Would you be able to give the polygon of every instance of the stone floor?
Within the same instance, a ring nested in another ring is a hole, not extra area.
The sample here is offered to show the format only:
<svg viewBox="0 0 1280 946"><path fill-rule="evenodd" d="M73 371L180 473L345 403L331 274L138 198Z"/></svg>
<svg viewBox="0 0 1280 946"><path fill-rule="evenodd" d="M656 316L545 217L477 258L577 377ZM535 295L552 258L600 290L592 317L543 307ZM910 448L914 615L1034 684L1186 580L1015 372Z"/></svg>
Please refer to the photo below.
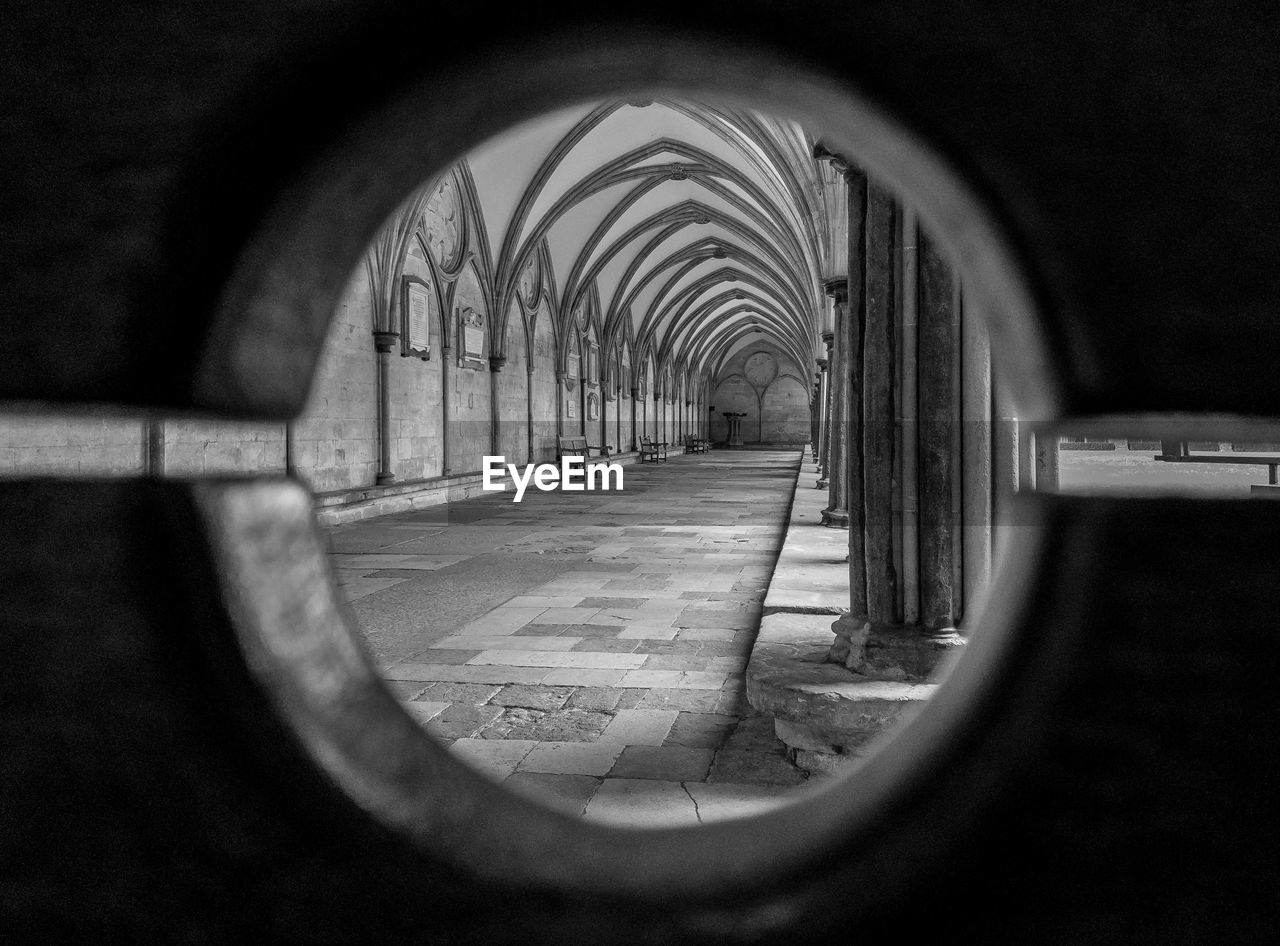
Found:
<svg viewBox="0 0 1280 946"><path fill-rule="evenodd" d="M626 467L623 492L529 492L515 505L512 492L334 527L329 532L334 568L369 645L391 685L430 732L479 770L505 785L597 820L640 826L688 824L745 814L781 803L792 790L810 783L786 761L769 717L756 716L745 701L743 675L783 533L800 459L799 451L718 451L672 458L667 464Z"/></svg>

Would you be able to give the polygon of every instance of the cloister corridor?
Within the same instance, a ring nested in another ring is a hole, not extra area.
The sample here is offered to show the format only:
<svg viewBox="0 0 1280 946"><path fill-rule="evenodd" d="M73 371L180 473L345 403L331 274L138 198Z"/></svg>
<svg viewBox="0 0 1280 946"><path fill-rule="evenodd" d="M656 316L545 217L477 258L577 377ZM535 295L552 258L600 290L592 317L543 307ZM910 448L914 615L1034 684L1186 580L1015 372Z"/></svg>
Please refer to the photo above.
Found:
<svg viewBox="0 0 1280 946"><path fill-rule="evenodd" d="M667 464L627 467L624 491L577 493L528 491L517 505L510 492L333 527L328 532L333 567L369 648L407 709L466 762L508 787L594 819L638 826L677 825L747 814L777 803L796 787L816 784L787 762L770 717L757 714L745 701L743 675L784 531L800 458L800 450L748 450L674 456Z"/></svg>

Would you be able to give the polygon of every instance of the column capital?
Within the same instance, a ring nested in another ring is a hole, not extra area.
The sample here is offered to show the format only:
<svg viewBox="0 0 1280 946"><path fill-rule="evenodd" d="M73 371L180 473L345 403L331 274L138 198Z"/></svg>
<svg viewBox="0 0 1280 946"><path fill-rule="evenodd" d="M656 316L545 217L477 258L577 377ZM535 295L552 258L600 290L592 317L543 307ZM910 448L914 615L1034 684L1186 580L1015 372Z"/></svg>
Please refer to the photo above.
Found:
<svg viewBox="0 0 1280 946"><path fill-rule="evenodd" d="M529 360L526 364L526 369L528 374L532 376L535 372L535 365Z"/></svg>
<svg viewBox="0 0 1280 946"><path fill-rule="evenodd" d="M852 163L845 157L831 150L821 138L813 144L812 155L815 159L830 161L834 170L843 175L847 175L852 167Z"/></svg>
<svg viewBox="0 0 1280 946"><path fill-rule="evenodd" d="M491 355L489 358L489 363L491 371L495 373L500 372L506 363L507 360L505 356L499 355Z"/></svg>
<svg viewBox="0 0 1280 946"><path fill-rule="evenodd" d="M824 280L823 285L824 292L834 298L837 304L844 305L848 299L848 279L845 275Z"/></svg>
<svg viewBox="0 0 1280 946"><path fill-rule="evenodd" d="M830 361L831 355L834 345L834 332L823 332L821 336L822 340L826 347L828 354L828 362Z"/></svg>
<svg viewBox="0 0 1280 946"><path fill-rule="evenodd" d="M373 333L376 351L380 353L390 353L399 339L399 333L392 331L379 331L375 330Z"/></svg>
<svg viewBox="0 0 1280 946"><path fill-rule="evenodd" d="M827 371L829 363L827 358L818 358L814 360L816 365L821 372Z"/></svg>

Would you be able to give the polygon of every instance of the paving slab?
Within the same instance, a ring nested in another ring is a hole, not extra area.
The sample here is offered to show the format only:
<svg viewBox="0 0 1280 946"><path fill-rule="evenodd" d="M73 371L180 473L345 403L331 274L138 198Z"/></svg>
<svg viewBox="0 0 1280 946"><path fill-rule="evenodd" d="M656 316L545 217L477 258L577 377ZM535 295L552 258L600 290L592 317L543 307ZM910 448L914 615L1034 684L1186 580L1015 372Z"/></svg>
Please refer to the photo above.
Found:
<svg viewBox="0 0 1280 946"><path fill-rule="evenodd" d="M609 773L625 746L618 743L595 743L544 741L535 746L517 766L517 772L531 772L551 774L570 774L602 777Z"/></svg>
<svg viewBox="0 0 1280 946"><path fill-rule="evenodd" d="M519 771L511 775L503 783L504 788L524 796L575 815L582 815L588 803L600 786L601 780L593 776Z"/></svg>
<svg viewBox="0 0 1280 946"><path fill-rule="evenodd" d="M743 677L801 470L797 451L746 451L682 457L628 476L628 493L583 497L550 493L527 496L519 509L482 498L333 528L334 565L357 597L352 609L396 694L454 753L513 791L542 794L549 804L593 818L641 827L670 823L696 824L700 816L688 787L700 787L706 818L736 816L783 795L796 770L787 767L777 741L759 728L746 701ZM796 584L794 594L815 592Z"/></svg>
<svg viewBox="0 0 1280 946"><path fill-rule="evenodd" d="M538 743L531 740L492 740L469 738L460 738L451 743L450 750L463 761L487 777L499 782L503 781L514 772L517 766Z"/></svg>
<svg viewBox="0 0 1280 946"><path fill-rule="evenodd" d="M646 779L615 778L606 780L588 803L583 816L590 820L617 826L635 828L654 828L698 825L699 820L695 803L681 782Z"/></svg>

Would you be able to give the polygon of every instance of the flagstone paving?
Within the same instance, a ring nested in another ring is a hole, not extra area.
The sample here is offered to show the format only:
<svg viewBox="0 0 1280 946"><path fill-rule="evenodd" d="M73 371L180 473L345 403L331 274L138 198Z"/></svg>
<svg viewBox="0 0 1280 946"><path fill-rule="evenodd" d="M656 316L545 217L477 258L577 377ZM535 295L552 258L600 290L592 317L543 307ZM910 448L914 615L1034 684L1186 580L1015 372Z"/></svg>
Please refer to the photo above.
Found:
<svg viewBox="0 0 1280 946"><path fill-rule="evenodd" d="M810 783L786 761L769 717L757 716L745 701L743 674L783 535L800 452L751 450L674 457L664 465L625 468L625 490L612 492L527 492L518 505L510 492L330 528L332 565L372 652L409 712L467 763L510 788L595 820L638 826L691 824L747 814L784 802L787 795Z"/></svg>

